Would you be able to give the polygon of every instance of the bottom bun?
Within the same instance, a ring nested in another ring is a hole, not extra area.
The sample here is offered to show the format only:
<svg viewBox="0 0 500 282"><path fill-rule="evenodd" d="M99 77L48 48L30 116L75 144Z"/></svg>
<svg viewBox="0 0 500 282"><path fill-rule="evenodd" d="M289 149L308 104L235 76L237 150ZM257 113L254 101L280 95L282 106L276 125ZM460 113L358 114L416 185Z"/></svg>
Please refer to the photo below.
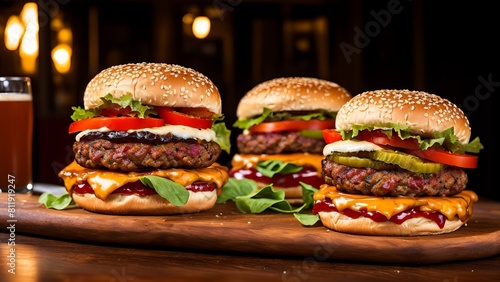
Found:
<svg viewBox="0 0 500 282"><path fill-rule="evenodd" d="M175 206L159 195L150 195L146 196L118 194L111 194L103 200L96 197L95 194L89 193L82 194L76 193L72 193L72 198L79 207L92 212L107 214L128 215L163 215L176 214L193 213L211 209L215 205L217 198L217 190L202 192L195 192L189 191L190 195L187 203L182 206Z"/></svg>
<svg viewBox="0 0 500 282"><path fill-rule="evenodd" d="M433 235L452 232L460 228L464 223L456 217L452 220L446 220L444 227L442 229L432 220L422 217L409 219L400 224L397 224L390 221L382 222L377 222L365 217L359 217L355 219L333 211L331 212L319 212L318 214L323 225L328 228L339 232L364 235L404 236Z"/></svg>

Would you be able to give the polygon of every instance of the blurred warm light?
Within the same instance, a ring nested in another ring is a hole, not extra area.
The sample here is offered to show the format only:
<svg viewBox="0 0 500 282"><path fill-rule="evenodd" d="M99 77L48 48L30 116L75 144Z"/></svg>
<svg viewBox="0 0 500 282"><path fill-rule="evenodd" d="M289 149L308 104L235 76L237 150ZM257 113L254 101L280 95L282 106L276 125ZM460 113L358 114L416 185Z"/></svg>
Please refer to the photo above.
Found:
<svg viewBox="0 0 500 282"><path fill-rule="evenodd" d="M55 67L58 72L63 74L69 72L71 65L72 48L67 44L58 44L52 51L52 58Z"/></svg>
<svg viewBox="0 0 500 282"><path fill-rule="evenodd" d="M36 60L38 56L39 45L38 38L38 32L31 30L27 28L21 41L20 50L19 54L21 58L21 64L22 68L25 72L30 74L35 73L36 69Z"/></svg>
<svg viewBox="0 0 500 282"><path fill-rule="evenodd" d="M21 42L20 50L19 54L21 59L21 66L24 72L31 74L36 73L36 62L38 54L38 40L29 37L24 36Z"/></svg>
<svg viewBox="0 0 500 282"><path fill-rule="evenodd" d="M194 19L192 26L192 30L195 37L199 39L203 39L203 38L207 37L210 31L211 23L208 17L204 16L199 16Z"/></svg>
<svg viewBox="0 0 500 282"><path fill-rule="evenodd" d="M216 18L220 17L220 9L218 9L216 5L213 5L213 7L206 7L204 10L205 15L209 17L210 18Z"/></svg>
<svg viewBox="0 0 500 282"><path fill-rule="evenodd" d="M22 10L20 14L22 21L26 27L38 31L38 11L37 4L33 2L29 2L24 5Z"/></svg>
<svg viewBox="0 0 500 282"><path fill-rule="evenodd" d="M54 16L51 22L51 27L52 29L57 31L63 28L64 26L63 20L58 16Z"/></svg>
<svg viewBox="0 0 500 282"><path fill-rule="evenodd" d="M5 44L7 49L13 51L19 48L19 53L21 60L22 69L27 73L34 73L36 70L36 63L39 51L39 41L38 34L39 30L38 19L38 9L37 4L33 2L30 2L25 4L19 16L14 15L9 18L5 28L4 38Z"/></svg>
<svg viewBox="0 0 500 282"><path fill-rule="evenodd" d="M182 20L184 24L189 25L193 23L194 18L193 14L189 13L188 13L183 16Z"/></svg>
<svg viewBox="0 0 500 282"><path fill-rule="evenodd" d="M19 16L14 15L9 18L5 27L4 38L7 49L13 51L19 48L19 53L21 60L21 68L27 73L32 73L36 72L36 68L37 58L39 54L39 38L38 9L37 4L33 2L25 3ZM72 39L72 33L71 29L65 28L62 19L56 16L53 20L51 27L57 31L57 40L59 44L53 49L51 54L56 70L60 73L65 73L69 72L71 65L72 47L71 49Z"/></svg>
<svg viewBox="0 0 500 282"><path fill-rule="evenodd" d="M72 41L72 33L71 29L67 28L63 28L58 31L57 36L58 41L62 43L71 43Z"/></svg>
<svg viewBox="0 0 500 282"><path fill-rule="evenodd" d="M38 56L38 50L39 46L38 41L38 33L39 29L38 20L38 11L37 4L33 2L29 2L24 5L22 10L20 16L25 27L25 33L24 33L20 48L20 53L29 56Z"/></svg>
<svg viewBox="0 0 500 282"><path fill-rule="evenodd" d="M310 46L311 44L308 38L301 38L297 40L295 44L296 47L299 51L304 52L304 53L309 51L311 46Z"/></svg>
<svg viewBox="0 0 500 282"><path fill-rule="evenodd" d="M11 15L13 16L10 16L6 24L4 35L4 39L6 48L11 51L16 50L19 46L19 44L24 32L24 27L19 17L15 15Z"/></svg>
<svg viewBox="0 0 500 282"><path fill-rule="evenodd" d="M32 56L25 56L21 55L21 66L24 72L29 73L27 74L32 74L36 72L36 57Z"/></svg>
<svg viewBox="0 0 500 282"><path fill-rule="evenodd" d="M31 31L27 30L26 31L21 42L20 48L20 52L21 56L23 54L29 56L37 56L38 54L38 34L34 32L29 32Z"/></svg>

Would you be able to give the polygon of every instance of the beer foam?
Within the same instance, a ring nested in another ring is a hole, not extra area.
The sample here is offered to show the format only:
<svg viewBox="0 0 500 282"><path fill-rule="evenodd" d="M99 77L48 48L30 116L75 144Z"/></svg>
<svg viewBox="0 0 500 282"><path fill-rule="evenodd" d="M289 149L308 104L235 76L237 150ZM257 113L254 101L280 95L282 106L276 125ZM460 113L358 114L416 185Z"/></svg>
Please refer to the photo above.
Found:
<svg viewBox="0 0 500 282"><path fill-rule="evenodd" d="M32 99L31 95L29 95L25 93L4 93L0 92L0 101L31 101Z"/></svg>

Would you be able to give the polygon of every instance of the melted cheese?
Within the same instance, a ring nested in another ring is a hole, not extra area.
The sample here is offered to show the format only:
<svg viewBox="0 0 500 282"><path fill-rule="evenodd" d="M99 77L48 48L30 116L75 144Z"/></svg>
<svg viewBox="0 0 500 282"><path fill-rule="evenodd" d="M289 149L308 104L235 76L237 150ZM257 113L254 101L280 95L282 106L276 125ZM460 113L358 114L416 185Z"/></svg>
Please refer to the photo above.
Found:
<svg viewBox="0 0 500 282"><path fill-rule="evenodd" d="M323 156L327 156L335 152L339 152L346 153L350 152L369 151L373 151L382 150L383 148L373 143L365 141L342 140L344 141L339 141L328 144L324 147L323 152Z"/></svg>
<svg viewBox="0 0 500 282"><path fill-rule="evenodd" d="M211 129L202 129L194 128L186 126L178 125L165 125L165 126L150 128L144 128L135 130L133 129L126 131L129 133L140 131L147 131L159 135L165 135L169 133L180 138L187 139L193 138L208 141L216 141L216 136L215 132ZM101 128L92 130L85 130L81 132L75 137L76 141L79 141L81 137L93 131L101 132L105 132L112 131L106 127Z"/></svg>
<svg viewBox="0 0 500 282"><path fill-rule="evenodd" d="M128 172L130 173L90 169L81 166L74 161L61 171L58 175L63 179L67 191L71 195L72 189L75 184L83 183L87 182L92 188L99 199L104 199L115 190L127 183L138 181L141 176L152 175L166 178L185 186L189 185L197 181L215 183L219 191L228 180L228 168L215 163L209 167L196 169L169 169L165 170L159 169L146 172Z"/></svg>
<svg viewBox="0 0 500 282"><path fill-rule="evenodd" d="M314 167L318 172L318 176L321 176L322 168L321 161L325 158L321 155L316 154L300 153L294 153L292 154L273 154L269 155L265 154L258 155L250 154L235 154L231 161L231 165L233 170L237 170L243 168L255 168L259 162L267 160L280 160L284 162L292 163L298 166L303 166L308 165Z"/></svg>
<svg viewBox="0 0 500 282"><path fill-rule="evenodd" d="M335 206L339 211L346 209L350 209L358 211L363 210L374 212L376 211L384 215L388 220L394 215L411 208L415 208L419 207L421 211L438 211L451 220L457 215L462 222L466 222L472 214L472 203L478 201L478 197L475 192L468 190L463 191L457 195L449 196L425 197L380 197L365 195L343 193L338 191L336 187L325 184L320 187L320 190L314 194L314 200L319 201L330 198Z"/></svg>

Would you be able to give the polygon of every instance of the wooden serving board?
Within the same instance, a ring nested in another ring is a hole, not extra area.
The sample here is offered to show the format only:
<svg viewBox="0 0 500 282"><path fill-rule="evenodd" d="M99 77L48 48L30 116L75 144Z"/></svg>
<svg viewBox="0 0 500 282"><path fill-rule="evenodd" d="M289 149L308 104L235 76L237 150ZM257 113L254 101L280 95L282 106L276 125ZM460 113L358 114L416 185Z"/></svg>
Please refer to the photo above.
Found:
<svg viewBox="0 0 500 282"><path fill-rule="evenodd" d="M473 216L467 225L452 233L428 236L398 237L350 235L329 230L320 224L310 227L303 226L290 214L282 214L274 212L265 212L261 214L241 214L232 202L216 205L212 210L195 214L162 216L120 216L96 214L78 208L60 211L49 209L37 203L38 196L32 195L16 194L15 199L16 233L44 236L60 239L91 243L131 246L149 248L181 249L199 251L215 251L229 254L233 252L284 257L306 258L318 261L334 260L404 264L429 264L462 260L480 259L500 254L500 202L480 201L475 203ZM2 232L6 232L9 218L7 203L7 194L0 195L0 219L2 226Z"/></svg>

